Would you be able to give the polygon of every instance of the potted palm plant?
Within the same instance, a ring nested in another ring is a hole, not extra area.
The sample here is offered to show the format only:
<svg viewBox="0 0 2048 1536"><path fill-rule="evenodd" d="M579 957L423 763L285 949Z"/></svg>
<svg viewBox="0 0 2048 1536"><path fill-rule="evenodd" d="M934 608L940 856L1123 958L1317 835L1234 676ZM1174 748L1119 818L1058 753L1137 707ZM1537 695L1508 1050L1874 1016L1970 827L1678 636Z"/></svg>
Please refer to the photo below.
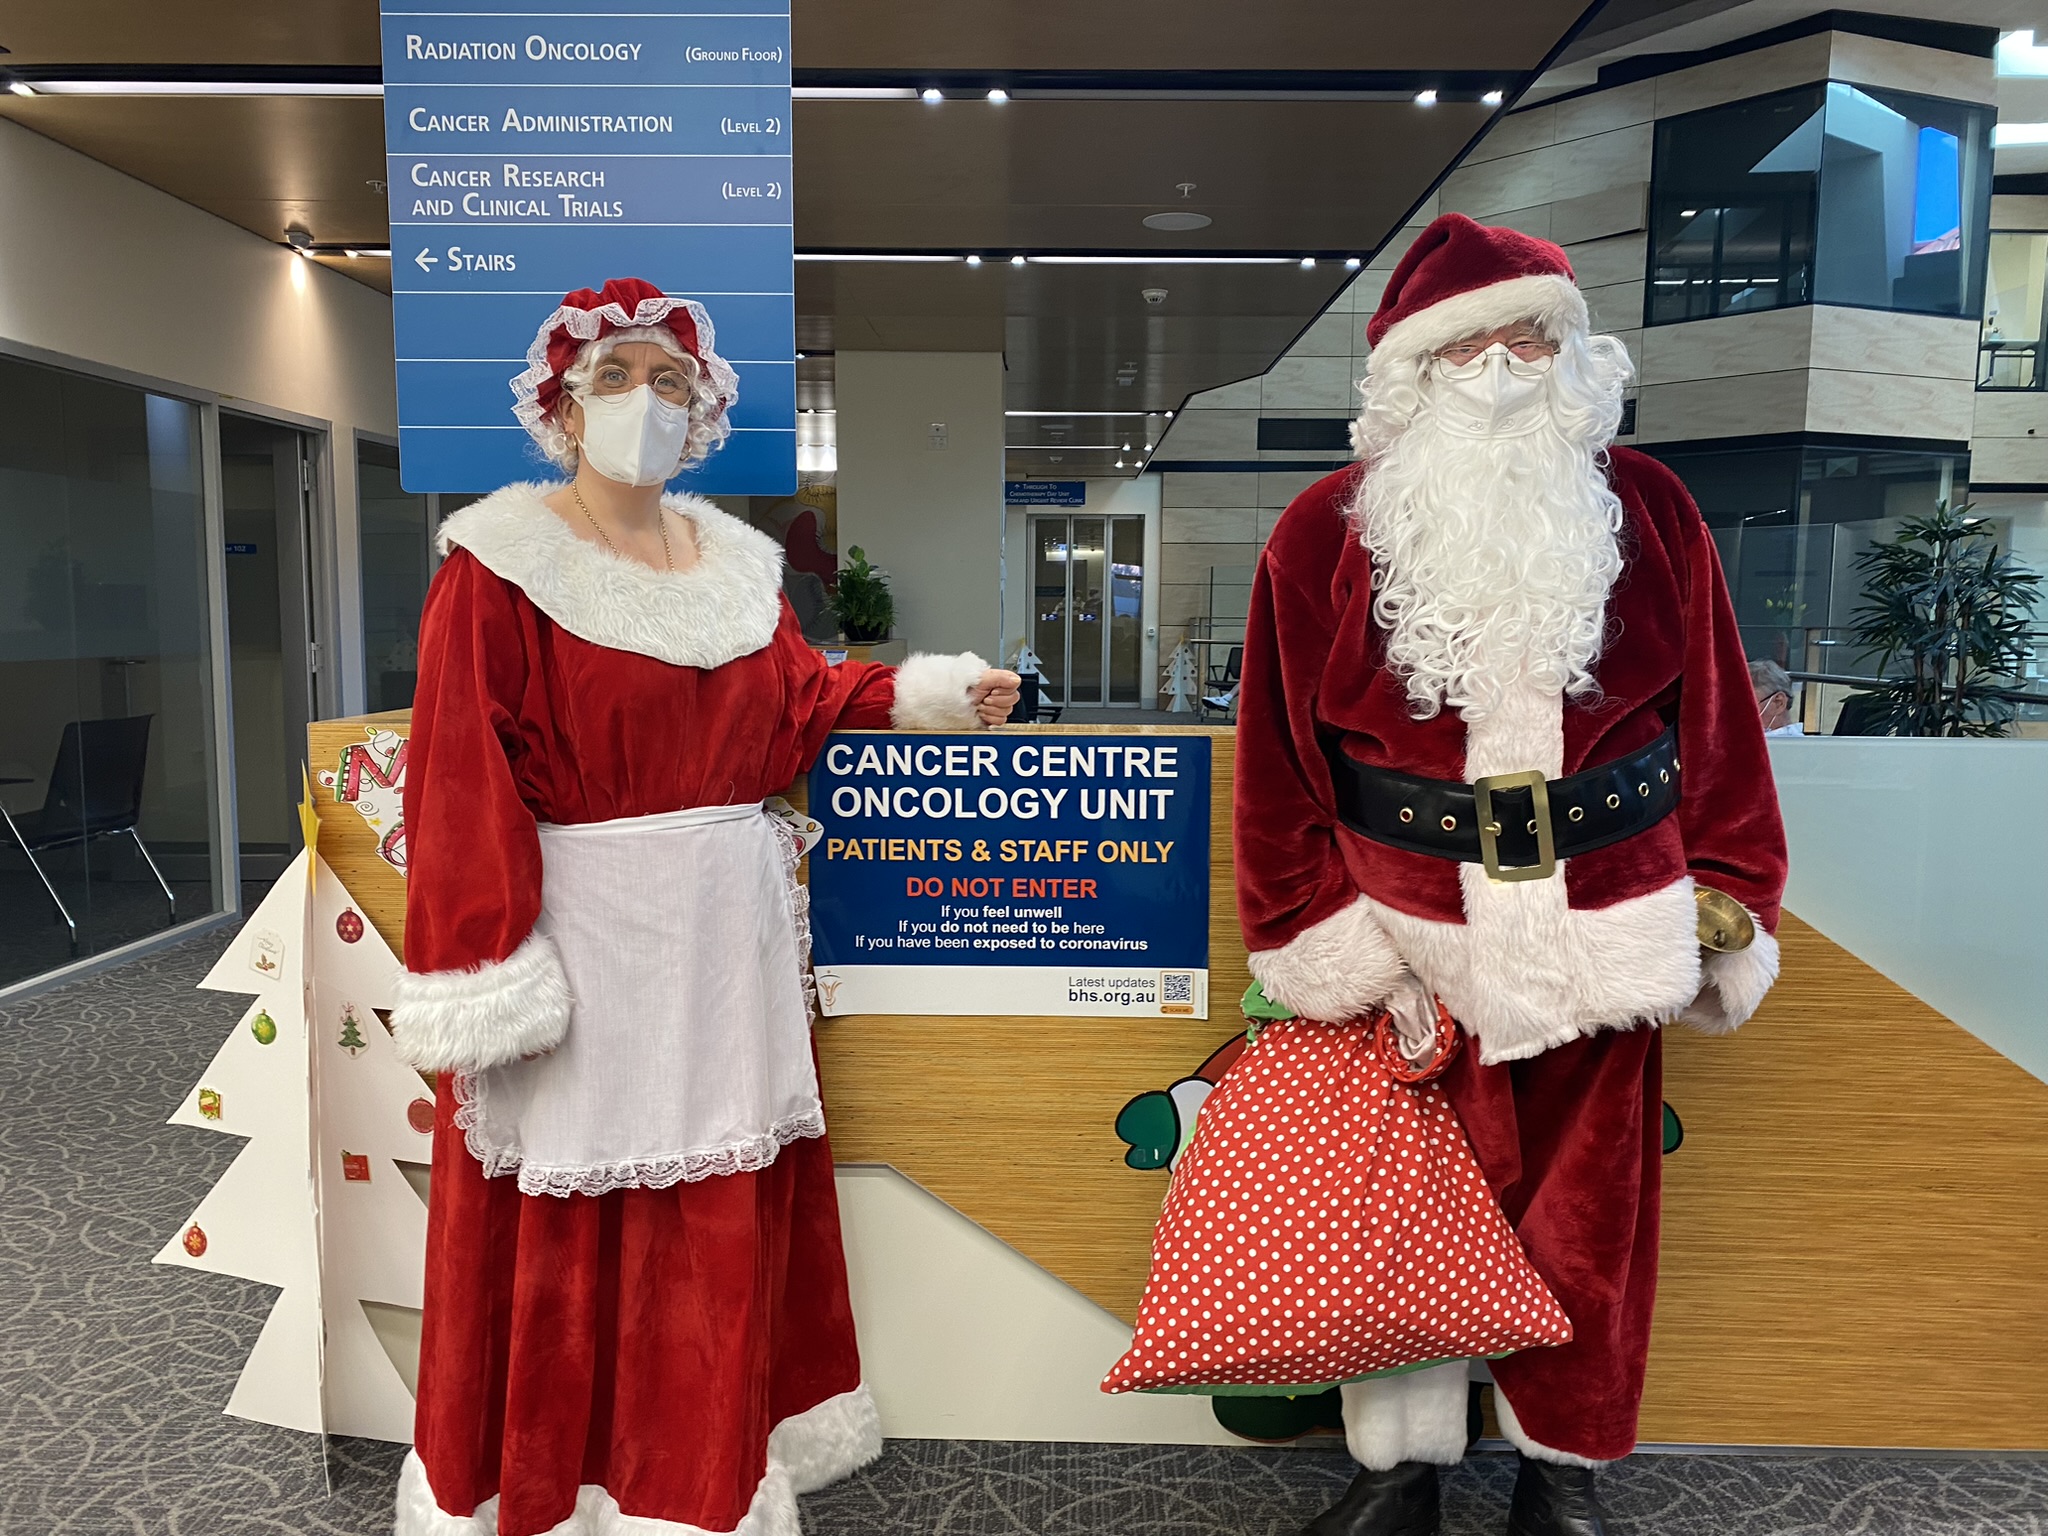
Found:
<svg viewBox="0 0 2048 1536"><path fill-rule="evenodd" d="M1907 520L1895 539L1875 542L1853 562L1865 576L1864 601L1852 615L1851 632L1859 646L1878 657L1878 672L1888 675L1901 660L1908 670L1873 689L1872 733L1907 736L1982 737L2002 735L2014 716L2013 704L2003 695L2030 655L2029 632L2041 579L1998 548L1987 520L1942 502L1930 516Z"/></svg>
<svg viewBox="0 0 2048 1536"><path fill-rule="evenodd" d="M872 565L860 546L851 546L848 551L850 563L840 570L830 606L843 635L850 643L873 644L888 638L894 619L894 606L886 572Z"/></svg>

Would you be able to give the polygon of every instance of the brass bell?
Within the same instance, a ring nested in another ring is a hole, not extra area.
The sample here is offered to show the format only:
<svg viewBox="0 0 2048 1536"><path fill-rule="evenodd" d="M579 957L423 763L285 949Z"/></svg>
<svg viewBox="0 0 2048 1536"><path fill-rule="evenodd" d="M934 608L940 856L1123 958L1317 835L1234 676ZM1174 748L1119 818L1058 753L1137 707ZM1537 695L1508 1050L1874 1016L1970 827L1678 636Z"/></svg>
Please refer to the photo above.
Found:
<svg viewBox="0 0 2048 1536"><path fill-rule="evenodd" d="M1755 939L1755 926L1749 913L1737 900L1723 892L1696 883L1694 891L1697 911L1697 939L1702 948L1717 953L1735 953L1749 948Z"/></svg>

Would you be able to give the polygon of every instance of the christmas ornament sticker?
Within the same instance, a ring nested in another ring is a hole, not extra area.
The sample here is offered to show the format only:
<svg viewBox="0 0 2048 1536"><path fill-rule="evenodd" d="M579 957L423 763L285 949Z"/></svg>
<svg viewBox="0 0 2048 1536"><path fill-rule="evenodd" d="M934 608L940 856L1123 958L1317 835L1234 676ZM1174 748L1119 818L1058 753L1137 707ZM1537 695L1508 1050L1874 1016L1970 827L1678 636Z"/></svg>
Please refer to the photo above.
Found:
<svg viewBox="0 0 2048 1536"><path fill-rule="evenodd" d="M364 921L353 908L343 910L336 920L336 932L344 943L353 944L361 940L365 931Z"/></svg>
<svg viewBox="0 0 2048 1536"><path fill-rule="evenodd" d="M198 1091L197 1102L198 1113L205 1119L219 1121L222 1116L223 1108L221 1096L217 1091L210 1088L201 1087Z"/></svg>
<svg viewBox="0 0 2048 1536"><path fill-rule="evenodd" d="M250 936L249 956L251 969L267 977L275 977L282 972L284 957L284 940L278 933L267 929L253 932Z"/></svg>
<svg viewBox="0 0 2048 1536"><path fill-rule="evenodd" d="M337 1044L353 1057L365 1050L368 1043L361 1034L358 1019L352 1002L344 1004L341 1031Z"/></svg>
<svg viewBox="0 0 2048 1536"><path fill-rule="evenodd" d="M278 1033L276 1023L266 1010L259 1010L250 1022L251 1032L258 1043L267 1046L275 1041Z"/></svg>
<svg viewBox="0 0 2048 1536"><path fill-rule="evenodd" d="M207 1250L208 1240L205 1233L197 1223L192 1223L185 1231L182 1237L182 1244L187 1254L194 1258L202 1257Z"/></svg>
<svg viewBox="0 0 2048 1536"><path fill-rule="evenodd" d="M367 1154L352 1153L342 1149L340 1156L344 1180L351 1182L371 1182L370 1160Z"/></svg>
<svg viewBox="0 0 2048 1536"><path fill-rule="evenodd" d="M435 1111L433 1100L423 1097L412 1100L407 1109L407 1119L410 1126L414 1131L422 1135L431 1135L434 1129Z"/></svg>

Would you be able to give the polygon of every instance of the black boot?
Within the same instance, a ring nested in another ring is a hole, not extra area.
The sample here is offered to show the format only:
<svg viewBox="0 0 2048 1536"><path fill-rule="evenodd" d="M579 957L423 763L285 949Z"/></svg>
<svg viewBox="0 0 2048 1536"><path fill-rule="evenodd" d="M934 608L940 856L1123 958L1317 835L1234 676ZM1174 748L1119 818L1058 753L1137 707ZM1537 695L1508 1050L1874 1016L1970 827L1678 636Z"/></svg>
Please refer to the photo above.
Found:
<svg viewBox="0 0 2048 1536"><path fill-rule="evenodd" d="M1508 1525L1509 1536L1608 1536L1608 1528L1596 1495L1594 1471L1589 1468L1542 1462L1522 1456L1514 1489Z"/></svg>
<svg viewBox="0 0 2048 1536"><path fill-rule="evenodd" d="M1386 1471L1361 1470L1341 1499L1306 1527L1300 1536L1436 1536L1441 1526L1438 1470L1433 1464L1409 1461Z"/></svg>

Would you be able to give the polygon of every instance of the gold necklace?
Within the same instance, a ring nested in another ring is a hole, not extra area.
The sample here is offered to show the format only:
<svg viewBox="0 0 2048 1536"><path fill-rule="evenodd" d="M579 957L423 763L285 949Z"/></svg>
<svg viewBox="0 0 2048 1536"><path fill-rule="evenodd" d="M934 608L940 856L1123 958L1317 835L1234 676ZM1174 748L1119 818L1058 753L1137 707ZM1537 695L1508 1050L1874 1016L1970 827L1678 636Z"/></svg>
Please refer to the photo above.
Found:
<svg viewBox="0 0 2048 1536"><path fill-rule="evenodd" d="M580 491L572 480L569 487L573 498L607 549L616 556L621 553L594 516L581 496ZM657 507L658 526L664 551L665 566L670 574L674 573L674 568L669 538L666 529L665 512Z"/></svg>

